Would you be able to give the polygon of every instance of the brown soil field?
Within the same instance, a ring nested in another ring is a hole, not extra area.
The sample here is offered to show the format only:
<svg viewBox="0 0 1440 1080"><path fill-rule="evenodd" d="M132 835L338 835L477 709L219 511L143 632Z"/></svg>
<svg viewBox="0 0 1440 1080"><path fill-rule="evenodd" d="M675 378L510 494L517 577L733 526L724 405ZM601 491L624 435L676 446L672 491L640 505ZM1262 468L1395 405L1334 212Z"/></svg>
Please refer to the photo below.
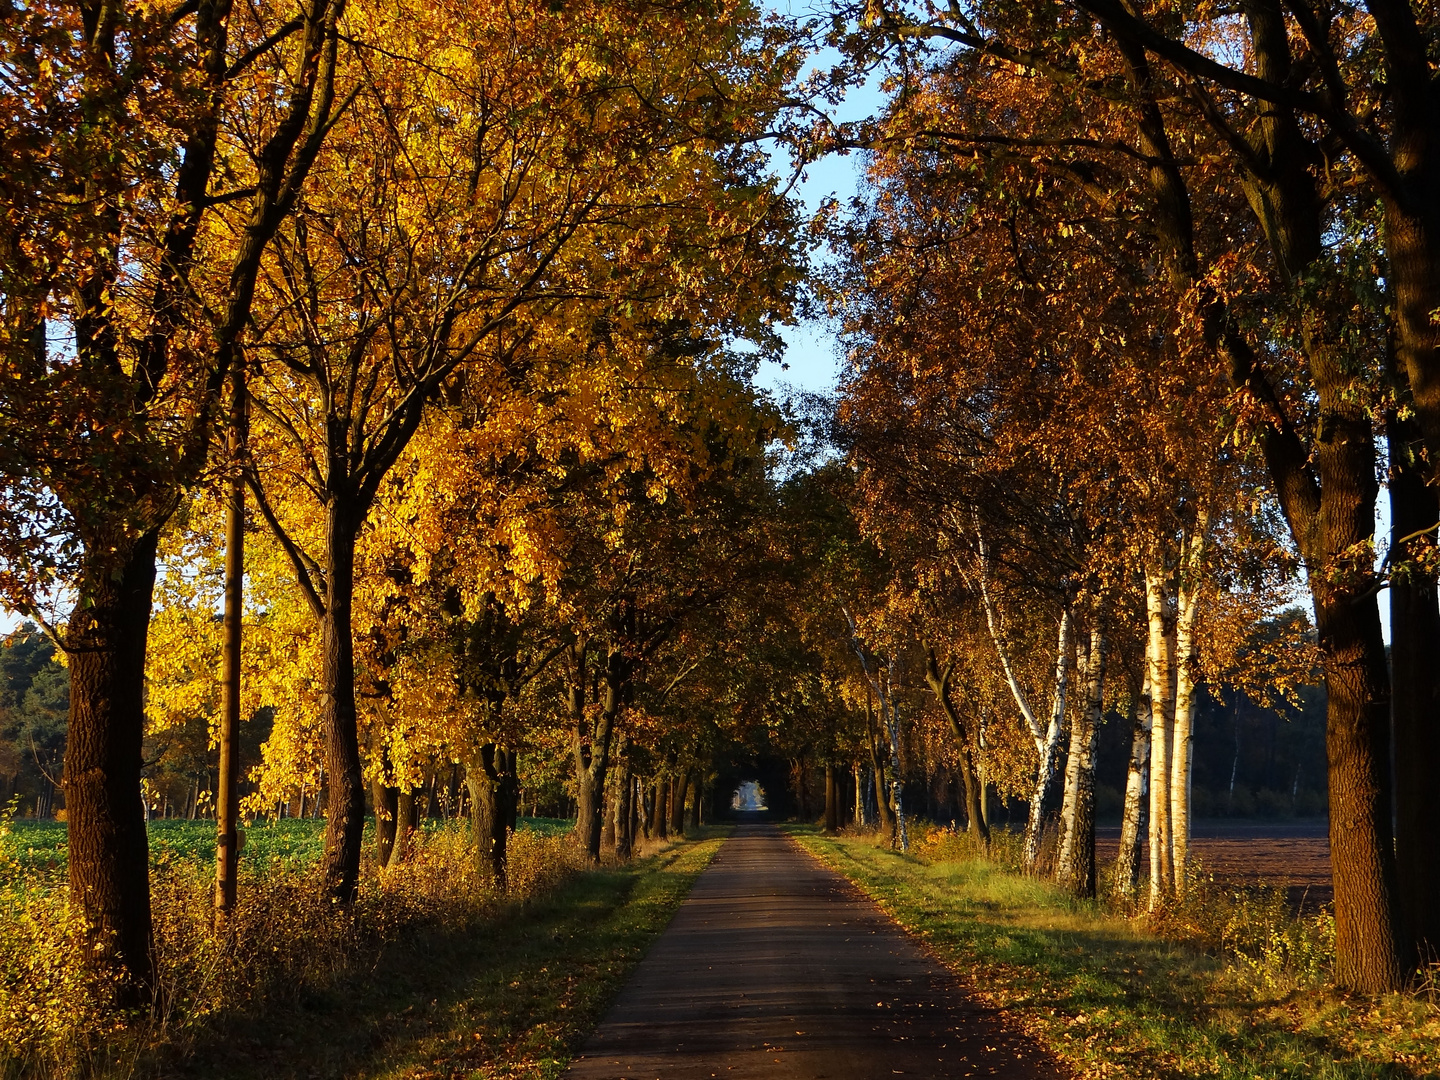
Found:
<svg viewBox="0 0 1440 1080"><path fill-rule="evenodd" d="M1199 821L1193 822L1190 851L1201 872L1227 883L1285 886L1294 908L1312 911L1333 899L1327 823L1323 818L1290 822L1267 822ZM1097 828L1098 855L1103 863L1113 862L1118 851L1119 826Z"/></svg>

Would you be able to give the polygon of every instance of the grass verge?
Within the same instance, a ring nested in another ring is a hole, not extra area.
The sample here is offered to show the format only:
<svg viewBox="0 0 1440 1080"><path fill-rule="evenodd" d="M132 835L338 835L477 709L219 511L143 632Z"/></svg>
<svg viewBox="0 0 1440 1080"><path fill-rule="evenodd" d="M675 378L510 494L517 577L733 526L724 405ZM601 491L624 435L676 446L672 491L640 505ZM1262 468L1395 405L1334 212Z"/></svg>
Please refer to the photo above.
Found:
<svg viewBox="0 0 1440 1080"><path fill-rule="evenodd" d="M211 1031L179 1061L158 1063L155 1071L167 1077L231 1078L238 1080L345 1077L372 1080L449 1078L558 1077L650 943L663 929L724 838L712 831L707 838L669 848L627 866L580 873L541 898L498 908L491 916L463 928L421 934L386 947L369 966L344 972L322 987L309 988L293 999L234 1018Z"/></svg>
<svg viewBox="0 0 1440 1080"><path fill-rule="evenodd" d="M1048 883L1010 873L981 859L927 862L879 846L871 837L824 838L813 827L791 826L792 834L805 848L859 886L966 981L978 997L1002 1008L1084 1077L1180 1077L1396 1080L1440 1076L1440 1013L1426 1001L1403 994L1372 1000L1348 996L1312 982L1266 978L1188 945L1165 941L1148 932L1143 921L1107 913L1096 904L1073 900Z"/></svg>

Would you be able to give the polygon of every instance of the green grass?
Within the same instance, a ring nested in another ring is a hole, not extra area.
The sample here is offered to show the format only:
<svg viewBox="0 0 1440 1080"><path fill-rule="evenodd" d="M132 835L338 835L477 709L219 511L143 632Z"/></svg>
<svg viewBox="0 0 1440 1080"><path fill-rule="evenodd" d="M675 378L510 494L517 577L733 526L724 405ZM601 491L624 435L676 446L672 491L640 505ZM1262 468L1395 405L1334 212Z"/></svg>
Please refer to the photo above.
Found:
<svg viewBox="0 0 1440 1080"><path fill-rule="evenodd" d="M1317 984L1255 977L1254 973L1185 945L1165 941L1147 933L1143 922L1110 914L1094 903L1074 901L1048 883L1010 873L981 860L929 863L877 846L873 838L826 838L807 827L791 827L800 843L862 888L974 988L977 995L1002 1008L1084 1075L1142 1077L1284 1078L1300 1080L1440 1077L1440 1021L1434 1008L1420 999L1395 994L1377 1001L1349 997Z"/></svg>
<svg viewBox="0 0 1440 1080"><path fill-rule="evenodd" d="M267 863L279 860L313 863L323 852L323 819L289 819L259 820L244 829L245 841L240 855L242 862ZM19 819L14 820L7 845L14 856L13 867L19 871L64 874L67 864L67 825L62 822ZM216 847L216 827L213 820L159 819L148 822L151 867L186 859L214 862ZM551 835L567 832L575 826L569 819L519 818L519 828ZM444 821L423 821L420 827L429 829L443 827ZM365 843L369 844L374 821L367 822Z"/></svg>
<svg viewBox="0 0 1440 1080"><path fill-rule="evenodd" d="M675 846L625 867L581 873L544 898L508 905L465 929L429 932L391 945L364 967L339 973L331 982L246 1016L231 1018L149 1068L157 1075L256 1080L333 1077L418 1080L445 1077L558 1077L650 943L663 929L724 838L708 830L709 838Z"/></svg>

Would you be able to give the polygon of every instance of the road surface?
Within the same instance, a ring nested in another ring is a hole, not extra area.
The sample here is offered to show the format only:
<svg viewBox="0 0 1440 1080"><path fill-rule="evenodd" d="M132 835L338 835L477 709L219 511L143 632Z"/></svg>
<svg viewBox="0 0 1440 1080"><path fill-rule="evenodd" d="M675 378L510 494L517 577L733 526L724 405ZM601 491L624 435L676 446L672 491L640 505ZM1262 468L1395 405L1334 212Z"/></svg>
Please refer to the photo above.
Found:
<svg viewBox="0 0 1440 1080"><path fill-rule="evenodd" d="M680 1078L876 1080L897 1075L920 1077L992 1077L1001 1080L1048 1080L1066 1075L1051 1057L996 1013L975 1003L949 972L931 958L850 883L803 852L776 828L758 821L743 823L723 846L566 1074L575 1080L653 1080Z"/></svg>

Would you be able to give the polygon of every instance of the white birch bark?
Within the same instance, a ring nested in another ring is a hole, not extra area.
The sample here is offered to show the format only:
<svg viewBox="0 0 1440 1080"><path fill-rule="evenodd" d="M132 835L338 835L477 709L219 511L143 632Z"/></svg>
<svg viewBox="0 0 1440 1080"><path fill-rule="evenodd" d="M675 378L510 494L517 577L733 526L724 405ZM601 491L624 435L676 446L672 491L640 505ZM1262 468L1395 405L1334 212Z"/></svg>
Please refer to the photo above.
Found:
<svg viewBox="0 0 1440 1080"><path fill-rule="evenodd" d="M1038 758L1036 781L1030 801L1022 860L1023 870L1032 874L1038 864L1044 820L1044 798L1054 780L1067 694L1068 662L1072 617L1068 607L1063 611L1059 628L1051 712L1048 724L1043 728L1013 670L1004 642L998 612L988 583L988 550L978 526L976 530L979 554L979 583L988 629L1002 669L1014 699L1036 746Z"/></svg>
<svg viewBox="0 0 1440 1080"><path fill-rule="evenodd" d="M1042 739L1037 741L1039 756L1035 787L1031 798L1024 845L1023 866L1027 873L1033 873L1038 865L1045 818L1045 799L1053 783L1059 760L1060 741L1066 705L1071 634L1073 627L1073 616L1068 608L1063 611L1059 628L1051 714Z"/></svg>
<svg viewBox="0 0 1440 1080"><path fill-rule="evenodd" d="M1173 675L1171 657L1171 638L1167 621L1169 598L1166 576L1162 568L1150 566L1145 571L1148 630L1146 649L1152 708L1149 815L1150 881L1149 904L1152 909L1161 904L1173 890L1173 855L1170 823L1169 772L1170 744L1174 711Z"/></svg>
<svg viewBox="0 0 1440 1080"><path fill-rule="evenodd" d="M1205 550L1208 538L1209 519L1208 510L1203 508L1197 514L1196 521L1182 548L1175 633L1176 687L1171 753L1170 802L1174 882L1177 891L1184 891L1188 866L1188 843L1190 832L1190 790L1193 744L1193 723L1198 687L1196 630L1202 591Z"/></svg>
<svg viewBox="0 0 1440 1080"><path fill-rule="evenodd" d="M1144 675L1141 695L1132 708L1132 735L1123 808L1120 844L1115 870L1114 890L1119 895L1128 897L1134 894L1138 886L1141 832L1147 769L1150 752L1151 714L1148 669Z"/></svg>

